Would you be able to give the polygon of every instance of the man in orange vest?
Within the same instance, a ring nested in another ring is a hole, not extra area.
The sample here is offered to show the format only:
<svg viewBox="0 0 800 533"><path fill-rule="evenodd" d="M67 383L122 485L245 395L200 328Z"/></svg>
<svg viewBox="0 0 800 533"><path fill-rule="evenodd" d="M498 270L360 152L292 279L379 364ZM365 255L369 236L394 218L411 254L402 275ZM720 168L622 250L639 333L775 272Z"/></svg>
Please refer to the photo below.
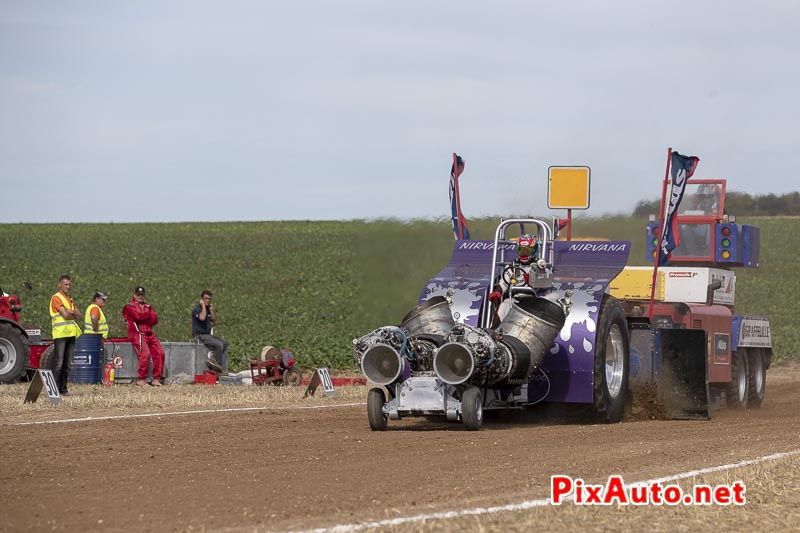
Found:
<svg viewBox="0 0 800 533"><path fill-rule="evenodd" d="M85 316L84 327L84 334L95 334L102 335L103 339L108 339L109 327L103 311L108 296L104 292L97 291L94 295L92 302L87 308Z"/></svg>
<svg viewBox="0 0 800 533"><path fill-rule="evenodd" d="M68 395L67 385L76 341L81 332L76 320L81 320L83 316L69 295L71 287L71 279L68 274L64 274L59 277L59 291L52 296L50 302L50 311L54 349L53 357L50 361L50 366L61 396Z"/></svg>

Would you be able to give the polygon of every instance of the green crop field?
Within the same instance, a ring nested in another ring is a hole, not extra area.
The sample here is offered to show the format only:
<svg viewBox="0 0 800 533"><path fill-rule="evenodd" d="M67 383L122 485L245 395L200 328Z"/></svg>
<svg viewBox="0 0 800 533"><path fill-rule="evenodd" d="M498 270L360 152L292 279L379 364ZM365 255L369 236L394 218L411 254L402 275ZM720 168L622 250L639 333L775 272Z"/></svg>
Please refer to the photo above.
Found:
<svg viewBox="0 0 800 533"><path fill-rule="evenodd" d="M190 339L190 311L204 288L212 289L220 321L215 332L231 341L232 366L241 368L247 360L257 357L265 344L293 350L302 365L353 368L351 340L381 325L396 324L415 303L425 282L448 262L453 242L449 221L388 221L119 224L0 224L0 288L17 294L25 281L33 283L33 290L22 294L24 323L40 326L47 337L49 333L48 303L61 273L72 274L72 295L83 311L96 289L110 294L106 309L114 337L126 335L121 310L136 285L144 285L161 321L156 330L162 340L180 341ZM800 246L800 218L764 218L740 221L761 226L761 269L737 269L736 313L768 316L771 321L775 354L779 359L800 358L800 334L789 316L800 290L798 253ZM621 217L576 219L572 236L631 240L634 246L628 264L644 265L644 219ZM471 220L472 238L492 239L497 219Z"/></svg>

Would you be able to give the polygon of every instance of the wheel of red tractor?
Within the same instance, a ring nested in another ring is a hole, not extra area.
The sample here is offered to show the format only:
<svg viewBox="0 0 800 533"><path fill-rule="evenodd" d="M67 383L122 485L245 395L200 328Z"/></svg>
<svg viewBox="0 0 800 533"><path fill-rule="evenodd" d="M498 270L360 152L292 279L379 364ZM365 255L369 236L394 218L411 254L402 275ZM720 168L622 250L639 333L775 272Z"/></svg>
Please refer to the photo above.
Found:
<svg viewBox="0 0 800 533"><path fill-rule="evenodd" d="M462 420L465 428L470 431L475 431L480 429L483 421L483 397L480 389L476 387L470 387L464 391L461 401Z"/></svg>
<svg viewBox="0 0 800 533"><path fill-rule="evenodd" d="M288 386L295 387L301 385L302 381L302 373L299 369L293 368L284 370L282 377L282 381L283 385Z"/></svg>
<svg viewBox="0 0 800 533"><path fill-rule="evenodd" d="M732 352L731 371L731 381L728 387L726 395L726 402L728 406L737 409L744 409L747 405L749 394L748 363L747 350L741 347L738 351Z"/></svg>
<svg viewBox="0 0 800 533"><path fill-rule="evenodd" d="M29 347L23 334L16 328L10 324L6 323L0 323L0 383L16 383L22 376L28 363Z"/></svg>
<svg viewBox="0 0 800 533"><path fill-rule="evenodd" d="M367 405L369 425L372 431L386 431L388 426L388 417L382 410L384 403L385 405L386 397L382 388L373 388L368 391Z"/></svg>
<svg viewBox="0 0 800 533"><path fill-rule="evenodd" d="M617 298L605 295L602 301L598 317L594 359L594 393L593 410L596 417L602 422L613 423L621 421L624 415L628 390L630 366L630 339L624 312Z"/></svg>
<svg viewBox="0 0 800 533"><path fill-rule="evenodd" d="M765 393L766 371L766 364L763 349L756 348L747 350L747 364L748 368L747 377L747 387L748 391L747 404L747 408L759 408L763 401Z"/></svg>
<svg viewBox="0 0 800 533"><path fill-rule="evenodd" d="M50 369L53 355L55 350L55 345L53 344L46 348L44 352L41 353L39 363L39 368L44 369Z"/></svg>

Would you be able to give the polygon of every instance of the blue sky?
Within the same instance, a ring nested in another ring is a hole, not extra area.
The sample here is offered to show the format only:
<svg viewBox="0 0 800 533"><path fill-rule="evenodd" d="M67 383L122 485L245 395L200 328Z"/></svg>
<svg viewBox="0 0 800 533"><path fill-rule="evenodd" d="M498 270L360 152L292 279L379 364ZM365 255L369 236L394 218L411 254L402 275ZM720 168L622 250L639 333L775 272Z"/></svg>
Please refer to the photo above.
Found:
<svg viewBox="0 0 800 533"><path fill-rule="evenodd" d="M100 222L260 220L449 217L447 187L453 151L467 161L461 184L464 215L546 215L547 168L552 165L587 165L592 168L591 214L627 212L641 200L659 195L668 147L701 158L696 177L729 179L728 190L779 194L799 189L794 174L800 151L797 59L800 55L800 4L790 1L738 2L709 1L523 2L352 1L322 2L216 1L52 1L0 0L0 152L1 222Z"/></svg>

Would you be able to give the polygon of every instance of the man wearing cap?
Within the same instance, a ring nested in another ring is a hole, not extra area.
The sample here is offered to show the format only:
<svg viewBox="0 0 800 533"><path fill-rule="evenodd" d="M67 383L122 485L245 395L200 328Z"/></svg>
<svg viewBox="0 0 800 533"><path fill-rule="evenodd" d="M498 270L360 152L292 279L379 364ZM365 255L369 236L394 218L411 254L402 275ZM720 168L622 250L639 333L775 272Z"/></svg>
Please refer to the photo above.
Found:
<svg viewBox="0 0 800 533"><path fill-rule="evenodd" d="M84 334L95 334L102 335L103 339L108 338L109 328L106 318L102 309L105 305L108 296L102 292L99 291L94 294L92 302L87 308L85 315L84 330Z"/></svg>
<svg viewBox="0 0 800 533"><path fill-rule="evenodd" d="M165 357L164 351L152 328L158 323L158 317L154 308L146 302L145 296L146 292L144 287L140 286L135 289L130 302L123 309L123 318L128 322L128 337L132 344L139 360L137 386L146 386L150 361L152 357L153 365L153 378L150 384L154 386L162 386L161 381Z"/></svg>

